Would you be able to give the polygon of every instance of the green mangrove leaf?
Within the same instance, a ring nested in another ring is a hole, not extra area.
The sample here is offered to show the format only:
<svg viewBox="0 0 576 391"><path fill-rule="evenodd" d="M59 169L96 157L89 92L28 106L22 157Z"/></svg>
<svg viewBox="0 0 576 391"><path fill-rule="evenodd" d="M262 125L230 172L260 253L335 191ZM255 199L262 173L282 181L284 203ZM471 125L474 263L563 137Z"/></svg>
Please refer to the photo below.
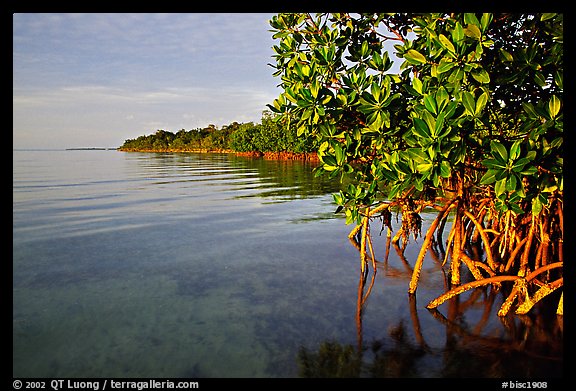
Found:
<svg viewBox="0 0 576 391"><path fill-rule="evenodd" d="M464 30L464 34L469 37L479 40L481 37L481 33L478 27L474 24L468 24L466 28Z"/></svg>
<svg viewBox="0 0 576 391"><path fill-rule="evenodd" d="M554 119L558 114L560 110L561 106L561 102L559 98L554 95L552 95L548 105L548 110L551 118Z"/></svg>
<svg viewBox="0 0 576 391"><path fill-rule="evenodd" d="M491 139L490 144L491 150L494 157L502 161L503 162L507 162L508 160L508 153L504 145L503 145L499 142Z"/></svg>
<svg viewBox="0 0 576 391"><path fill-rule="evenodd" d="M498 171L499 170L489 169L487 171L482 177L480 181L480 184L485 185L491 184L495 182L496 180L496 175Z"/></svg>
<svg viewBox="0 0 576 391"><path fill-rule="evenodd" d="M466 91L463 91L465 92L462 92L462 102L465 108L466 112L470 115L474 115L476 105L474 97L470 92Z"/></svg>
<svg viewBox="0 0 576 391"><path fill-rule="evenodd" d="M439 34L438 38L444 48L446 48L449 52L454 53L455 53L455 48L451 41L445 36L443 34Z"/></svg>
<svg viewBox="0 0 576 391"><path fill-rule="evenodd" d="M506 190L506 186L507 178L503 178L503 179L497 181L495 185L495 193L497 197L504 193Z"/></svg>
<svg viewBox="0 0 576 391"><path fill-rule="evenodd" d="M490 78L489 74L483 69L481 68L477 70L471 72L473 78L479 82L483 84L486 84L490 82Z"/></svg>
<svg viewBox="0 0 576 391"><path fill-rule="evenodd" d="M420 94L422 94L422 89L423 85L421 80L419 78L415 77L414 77L412 81L412 87Z"/></svg>
<svg viewBox="0 0 576 391"><path fill-rule="evenodd" d="M488 100L488 95L485 91L484 93L480 95L475 105L475 109L474 114L475 116L479 116L479 115L485 107Z"/></svg>
<svg viewBox="0 0 576 391"><path fill-rule="evenodd" d="M417 65L426 64L426 58L420 53L414 49L410 49L404 54L404 58L410 63L414 65Z"/></svg>

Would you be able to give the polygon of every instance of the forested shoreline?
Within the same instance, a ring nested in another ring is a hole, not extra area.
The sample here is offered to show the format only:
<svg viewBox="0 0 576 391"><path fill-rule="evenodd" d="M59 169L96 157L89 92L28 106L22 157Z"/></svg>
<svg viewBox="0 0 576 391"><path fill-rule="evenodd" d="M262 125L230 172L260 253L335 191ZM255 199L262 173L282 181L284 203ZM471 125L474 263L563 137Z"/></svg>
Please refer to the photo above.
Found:
<svg viewBox="0 0 576 391"><path fill-rule="evenodd" d="M295 128L291 126L285 126L276 121L276 117L268 111L264 111L262 116L261 123L242 123L234 122L219 128L211 124L204 128L198 128L189 130L181 129L175 133L167 130L160 129L152 134L139 136L135 139L127 139L118 150L128 152L161 152L234 153L241 156L260 157L275 159L304 160L317 160L317 147L314 139L299 137Z"/></svg>

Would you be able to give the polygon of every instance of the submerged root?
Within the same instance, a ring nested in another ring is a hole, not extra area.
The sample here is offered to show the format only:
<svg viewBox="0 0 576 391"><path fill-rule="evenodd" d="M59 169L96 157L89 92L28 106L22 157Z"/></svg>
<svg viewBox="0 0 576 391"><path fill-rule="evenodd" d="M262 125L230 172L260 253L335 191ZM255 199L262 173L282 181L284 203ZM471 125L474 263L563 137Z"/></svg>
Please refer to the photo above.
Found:
<svg viewBox="0 0 576 391"><path fill-rule="evenodd" d="M551 283L541 285L537 291L530 297L528 286L532 281L536 286L537 276L553 268L561 268L563 264L559 262L542 267L525 277L517 276L494 276L470 282L456 287L443 294L429 303L425 308L434 309L448 300L471 289L492 284L492 285L499 284L506 281L513 281L514 285L511 292L501 306L497 316L506 316L517 298L520 302L515 312L517 314L527 314L533 306L545 297L557 289L563 286L563 277ZM558 306L561 307L561 302Z"/></svg>
<svg viewBox="0 0 576 391"><path fill-rule="evenodd" d="M495 276L478 280L463 284L457 287L452 289L435 299L428 303L426 308L433 309L444 303L446 301L454 297L471 289L491 284L498 284L505 281L516 281L521 278L517 276Z"/></svg>
<svg viewBox="0 0 576 391"><path fill-rule="evenodd" d="M524 314L528 313L533 306L543 298L562 286L563 286L563 277L551 283L547 284L540 287L536 293L531 298L526 294L524 302L520 305L518 307L515 312L517 314Z"/></svg>
<svg viewBox="0 0 576 391"><path fill-rule="evenodd" d="M420 220L414 216L426 206L431 206L439 212L426 232L413 268L408 289L410 296L416 292L425 257L431 247L443 249L441 254L434 254L438 264L443 257L442 268L448 263L450 285L445 293L428 303L427 308L432 309L468 290L488 286L499 288L504 283L514 282L512 289L503 302L498 312L499 317L506 316L517 302L514 314L526 314L540 301L563 286L562 268L563 264L563 214L560 199L554 199L549 209L534 218L529 212L523 215L508 213L498 216L488 197L472 202L461 192L455 198L442 200L443 206L424 201L416 202L409 200L383 203L372 208L366 208L362 222L351 231L349 237L360 253L362 273L366 273L370 262L375 274L376 270L376 259L370 232L370 220L379 217L383 222L381 232L387 227L387 243L385 260L387 261L390 241L396 245L400 239L406 240L410 233L419 234ZM402 224L393 239L390 222L383 217L383 210L389 216L391 206L402 208ZM442 234L451 211L455 211L453 222L447 237L445 251L442 245ZM461 284L462 264L470 271L475 280ZM563 293L561 293L556 312L563 315ZM402 255L405 247L398 249ZM470 207L475 204L480 206L476 208Z"/></svg>

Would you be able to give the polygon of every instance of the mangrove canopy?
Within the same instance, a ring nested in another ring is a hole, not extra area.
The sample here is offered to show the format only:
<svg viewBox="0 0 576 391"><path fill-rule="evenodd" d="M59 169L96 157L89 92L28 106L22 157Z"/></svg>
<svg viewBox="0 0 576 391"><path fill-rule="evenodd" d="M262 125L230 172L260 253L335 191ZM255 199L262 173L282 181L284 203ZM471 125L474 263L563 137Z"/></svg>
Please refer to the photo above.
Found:
<svg viewBox="0 0 576 391"><path fill-rule="evenodd" d="M423 208L436 209L437 216L425 233L408 290L415 293L426 252L432 243L440 243L445 250L445 261L451 284L445 293L427 305L432 309L463 291L484 286L509 287L498 315L505 316L514 306L516 314L527 313L534 304L563 286L563 20L562 14L427 13L423 14L322 14L292 13L275 15L270 21L274 40L274 75L280 78L281 95L268 107L285 123L295 126L298 137L316 140L321 166L319 172L346 181L347 186L333 197L339 209L345 213L347 224L356 224L350 235L359 245L362 271L372 263L376 272L370 234L371 222L378 218L391 231L391 214L400 213L402 222L393 239L405 244L412 235L420 235ZM558 313L563 313L562 296L554 295ZM392 52L401 60L393 71ZM473 278L465 282L462 277L465 268Z"/></svg>

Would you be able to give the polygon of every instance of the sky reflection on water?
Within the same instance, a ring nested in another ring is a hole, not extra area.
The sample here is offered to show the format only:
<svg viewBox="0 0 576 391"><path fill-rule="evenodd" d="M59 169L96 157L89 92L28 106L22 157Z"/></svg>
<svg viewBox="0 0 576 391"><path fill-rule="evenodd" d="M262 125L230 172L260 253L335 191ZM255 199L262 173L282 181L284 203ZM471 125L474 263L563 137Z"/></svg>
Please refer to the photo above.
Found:
<svg viewBox="0 0 576 391"><path fill-rule="evenodd" d="M441 306L437 312L424 309L426 303L444 291L445 273L430 253L426 259L417 295L411 298L406 292L418 246L409 246L401 257L393 248L385 258L386 236L373 235L379 270L364 306L358 307L358 294L365 294L372 275L361 281L358 252L346 237L351 228L336 214L331 195L338 185L313 176L311 163L262 160L223 155L124 153L113 151L14 151L13 194L13 377L326 377L335 375L393 377L559 377L562 373L562 321L543 309L530 316L498 318L496 312L503 295L492 290L474 291ZM424 225L429 224L432 216L424 216Z"/></svg>

